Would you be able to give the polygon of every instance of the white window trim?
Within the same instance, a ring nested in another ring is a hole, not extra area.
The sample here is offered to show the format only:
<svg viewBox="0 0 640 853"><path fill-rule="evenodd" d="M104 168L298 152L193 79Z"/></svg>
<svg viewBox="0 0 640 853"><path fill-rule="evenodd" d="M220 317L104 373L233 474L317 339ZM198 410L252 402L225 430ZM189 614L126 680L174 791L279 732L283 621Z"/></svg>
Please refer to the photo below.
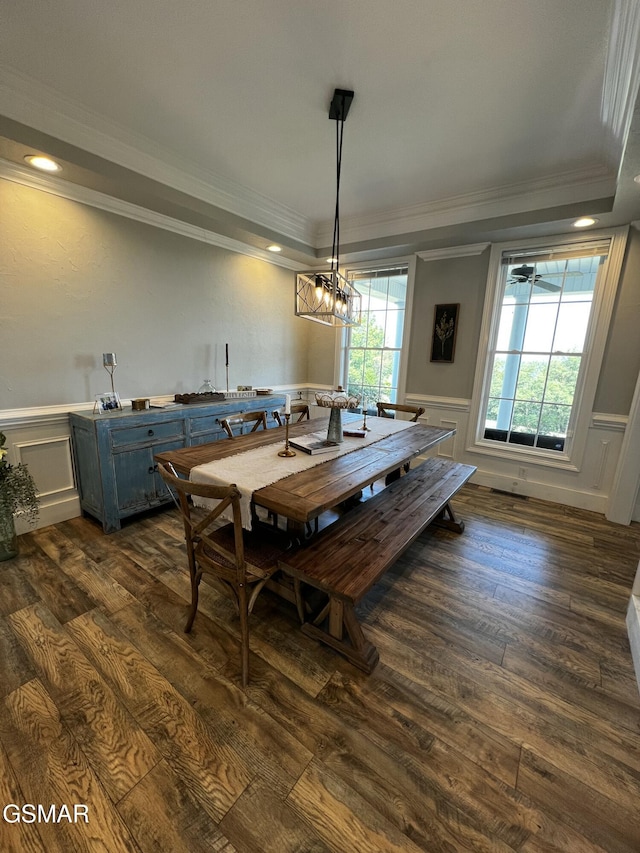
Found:
<svg viewBox="0 0 640 853"><path fill-rule="evenodd" d="M382 270L402 265L407 265L407 286L405 312L398 378L398 403L404 403L406 396L406 380L408 369L408 356L410 344L410 335L416 267L416 255L389 258L376 262L359 262L347 265L340 271L346 276L348 272L364 270L371 271ZM347 370L346 353L348 329L343 327L340 334L336 336L335 369L334 379L336 388L339 384L347 388Z"/></svg>
<svg viewBox="0 0 640 853"><path fill-rule="evenodd" d="M526 240L492 245L470 413L466 450L470 452L506 459L521 460L533 464L580 472L583 463L588 431L626 246L628 226L609 230ZM517 251L560 245L580 245L601 239L610 239L610 249L602 273L602 284L598 287L594 296L589 335L586 342L582 369L584 377L575 418L572 425L572 439L567 450L561 453L516 445L506 445L484 439L484 424L480 423L484 396L490 380L487 362L490 342L495 339L500 313L496 308L496 301L501 294L501 264L504 251Z"/></svg>

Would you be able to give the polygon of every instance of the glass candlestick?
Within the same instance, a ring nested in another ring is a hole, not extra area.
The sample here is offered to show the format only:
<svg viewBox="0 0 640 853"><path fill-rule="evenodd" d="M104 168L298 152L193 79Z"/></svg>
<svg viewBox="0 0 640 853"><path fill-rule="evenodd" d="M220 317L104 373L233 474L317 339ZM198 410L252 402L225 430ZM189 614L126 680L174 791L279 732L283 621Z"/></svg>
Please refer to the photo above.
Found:
<svg viewBox="0 0 640 853"><path fill-rule="evenodd" d="M284 413L285 423L285 448L278 452L278 456L283 457L292 457L296 455L296 452L290 448L289 441L289 422L291 417L290 413Z"/></svg>

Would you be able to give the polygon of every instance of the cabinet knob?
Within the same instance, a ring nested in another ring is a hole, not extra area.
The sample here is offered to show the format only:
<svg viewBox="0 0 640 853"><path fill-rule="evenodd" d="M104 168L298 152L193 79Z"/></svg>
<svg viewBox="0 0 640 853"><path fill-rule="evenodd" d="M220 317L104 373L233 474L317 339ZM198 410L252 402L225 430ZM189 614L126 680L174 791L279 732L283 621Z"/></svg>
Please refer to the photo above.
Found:
<svg viewBox="0 0 640 853"><path fill-rule="evenodd" d="M154 431L153 429L149 429L147 434L149 435L147 436L152 436L154 435Z"/></svg>

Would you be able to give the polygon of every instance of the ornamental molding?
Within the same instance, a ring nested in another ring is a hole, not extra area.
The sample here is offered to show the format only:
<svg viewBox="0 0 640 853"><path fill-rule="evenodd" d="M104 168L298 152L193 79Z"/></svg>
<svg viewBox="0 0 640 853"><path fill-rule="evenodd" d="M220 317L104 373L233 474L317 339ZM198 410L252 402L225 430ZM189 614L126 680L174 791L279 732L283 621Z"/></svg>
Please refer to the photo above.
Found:
<svg viewBox="0 0 640 853"><path fill-rule="evenodd" d="M427 262L462 257L480 255L490 246L489 242L449 247L418 252L416 253L417 257Z"/></svg>

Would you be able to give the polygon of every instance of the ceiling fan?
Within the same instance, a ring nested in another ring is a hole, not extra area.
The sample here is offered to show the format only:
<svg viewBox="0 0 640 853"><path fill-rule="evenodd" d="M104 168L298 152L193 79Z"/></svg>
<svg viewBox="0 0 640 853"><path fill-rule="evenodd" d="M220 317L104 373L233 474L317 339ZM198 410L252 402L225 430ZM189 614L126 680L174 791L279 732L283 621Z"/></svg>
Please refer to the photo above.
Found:
<svg viewBox="0 0 640 853"><path fill-rule="evenodd" d="M512 269L507 283L511 284L531 282L537 287L550 292L558 292L562 285L542 280L542 276L538 275L533 276L534 270L534 266L523 265L522 266Z"/></svg>

